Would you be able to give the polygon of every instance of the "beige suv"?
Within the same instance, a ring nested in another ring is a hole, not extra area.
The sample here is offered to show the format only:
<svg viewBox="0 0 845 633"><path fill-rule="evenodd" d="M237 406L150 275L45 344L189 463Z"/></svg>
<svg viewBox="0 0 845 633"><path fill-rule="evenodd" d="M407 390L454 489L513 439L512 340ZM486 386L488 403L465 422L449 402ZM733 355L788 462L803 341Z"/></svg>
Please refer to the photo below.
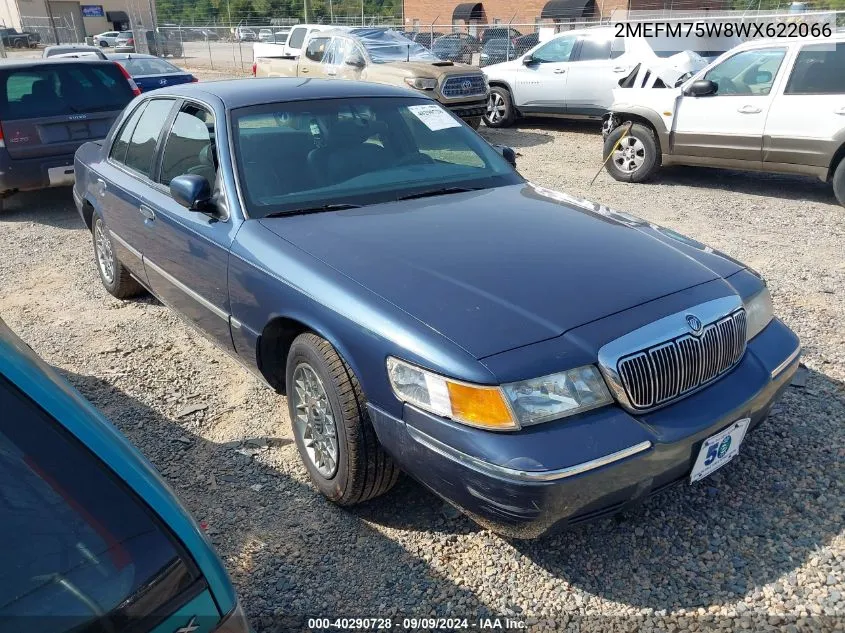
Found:
<svg viewBox="0 0 845 633"><path fill-rule="evenodd" d="M484 75L478 68L441 60L422 46L391 30L358 28L354 29L337 29L311 33L299 58L281 57L256 57L254 72L255 76L285 77L308 77L368 81L410 87L430 95L476 129L486 111L488 88Z"/></svg>

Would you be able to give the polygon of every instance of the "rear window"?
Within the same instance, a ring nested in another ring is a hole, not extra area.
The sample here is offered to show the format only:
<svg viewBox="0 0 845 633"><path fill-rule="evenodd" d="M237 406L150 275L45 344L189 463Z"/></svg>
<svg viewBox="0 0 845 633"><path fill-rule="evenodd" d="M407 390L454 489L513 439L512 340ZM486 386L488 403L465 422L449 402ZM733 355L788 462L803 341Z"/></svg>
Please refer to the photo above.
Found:
<svg viewBox="0 0 845 633"><path fill-rule="evenodd" d="M101 111L121 110L134 98L130 87L117 65L96 65L88 63L45 67L36 67L5 72L0 77L0 120L10 120L78 114Z"/></svg>
<svg viewBox="0 0 845 633"><path fill-rule="evenodd" d="M81 443L15 387L0 376L0 408L5 413L0 419L0 505L3 517L0 528L0 612L6 617L40 616L34 629L42 633L56 633L72 630L123 630L129 618L148 615L189 588L200 574L149 508ZM103 622L89 629L95 619Z"/></svg>
<svg viewBox="0 0 845 633"><path fill-rule="evenodd" d="M131 75L136 76L166 74L181 73L182 71L175 66L161 59L153 58L130 58L130 59L117 60Z"/></svg>
<svg viewBox="0 0 845 633"><path fill-rule="evenodd" d="M302 45L307 32L307 28L294 28L291 32L287 45L292 48L299 49Z"/></svg>

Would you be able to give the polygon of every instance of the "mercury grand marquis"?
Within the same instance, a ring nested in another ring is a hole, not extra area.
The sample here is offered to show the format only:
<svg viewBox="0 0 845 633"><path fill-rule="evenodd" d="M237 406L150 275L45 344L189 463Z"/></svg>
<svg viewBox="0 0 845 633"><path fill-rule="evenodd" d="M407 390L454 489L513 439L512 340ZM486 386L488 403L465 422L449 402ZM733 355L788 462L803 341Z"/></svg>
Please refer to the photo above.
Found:
<svg viewBox="0 0 845 633"><path fill-rule="evenodd" d="M484 526L517 537L531 537L624 509L673 484L699 481L741 453L747 433L763 421L799 364L800 341L773 313L770 293L760 276L740 262L661 226L527 182L511 166L512 150L493 147L432 99L404 89L367 83L292 79L258 79L180 85L136 97L103 142L86 143L76 154L75 204L92 235L97 270L107 291L123 299L146 290L177 311L279 392L286 395L295 441L314 484L324 496L345 507L387 493L403 470Z"/></svg>

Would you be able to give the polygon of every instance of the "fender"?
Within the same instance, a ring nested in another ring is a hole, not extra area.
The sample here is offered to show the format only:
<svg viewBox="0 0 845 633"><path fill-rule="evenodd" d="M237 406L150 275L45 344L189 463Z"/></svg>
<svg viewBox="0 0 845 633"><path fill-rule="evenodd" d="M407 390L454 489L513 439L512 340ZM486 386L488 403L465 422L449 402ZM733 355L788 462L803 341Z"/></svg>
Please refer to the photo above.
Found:
<svg viewBox="0 0 845 633"><path fill-rule="evenodd" d="M618 122L610 131L630 118L643 120L649 124L656 132L660 146L660 149L663 154L671 153L671 131L667 128L663 117L653 109L642 106L630 104L621 104L618 106L612 106L610 111L602 121L609 121L611 117L616 118Z"/></svg>

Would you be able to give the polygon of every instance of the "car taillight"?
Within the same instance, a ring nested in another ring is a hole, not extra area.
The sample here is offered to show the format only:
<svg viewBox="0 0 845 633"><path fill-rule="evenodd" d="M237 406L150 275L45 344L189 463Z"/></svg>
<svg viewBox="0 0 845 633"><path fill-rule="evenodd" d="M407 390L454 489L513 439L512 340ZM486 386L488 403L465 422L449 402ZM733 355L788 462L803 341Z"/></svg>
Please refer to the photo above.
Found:
<svg viewBox="0 0 845 633"><path fill-rule="evenodd" d="M258 64L254 63L252 65L252 76L255 77L257 76L257 65Z"/></svg>
<svg viewBox="0 0 845 633"><path fill-rule="evenodd" d="M5 148L5 144L3 132L2 127L2 123L0 123L0 148Z"/></svg>
<svg viewBox="0 0 845 633"><path fill-rule="evenodd" d="M115 64L120 70L122 74L128 82L132 90L134 96L137 96L141 94L140 89L134 81L132 77L128 72L120 63L114 62Z"/></svg>
<svg viewBox="0 0 845 633"><path fill-rule="evenodd" d="M194 77L192 76L191 80L192 84L193 82L197 82L200 80L196 77Z"/></svg>

